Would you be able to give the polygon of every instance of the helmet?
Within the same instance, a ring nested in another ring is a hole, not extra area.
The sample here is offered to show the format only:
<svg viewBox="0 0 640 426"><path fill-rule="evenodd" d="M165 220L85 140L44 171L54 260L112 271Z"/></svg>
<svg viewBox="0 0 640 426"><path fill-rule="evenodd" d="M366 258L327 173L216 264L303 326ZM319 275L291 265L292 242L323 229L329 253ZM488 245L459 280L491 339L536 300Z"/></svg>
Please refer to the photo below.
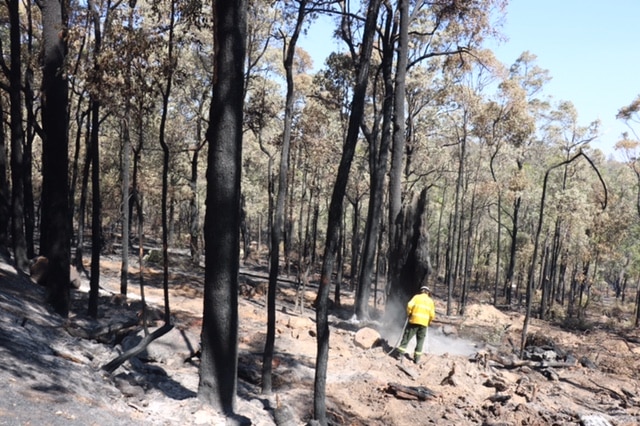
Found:
<svg viewBox="0 0 640 426"><path fill-rule="evenodd" d="M427 292L431 293L431 292L430 288L426 286L422 286L420 289L421 292Z"/></svg>

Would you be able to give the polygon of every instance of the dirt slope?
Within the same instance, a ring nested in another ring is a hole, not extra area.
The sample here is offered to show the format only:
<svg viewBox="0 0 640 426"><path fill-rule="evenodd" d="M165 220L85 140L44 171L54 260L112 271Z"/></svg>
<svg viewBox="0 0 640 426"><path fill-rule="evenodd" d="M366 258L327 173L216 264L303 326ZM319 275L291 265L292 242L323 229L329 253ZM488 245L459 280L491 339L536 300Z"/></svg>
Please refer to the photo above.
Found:
<svg viewBox="0 0 640 426"><path fill-rule="evenodd" d="M343 297L344 308L331 313L331 345L327 386L329 414L333 425L604 425L640 425L640 390L637 383L640 360L640 338L634 334L619 335L600 329L578 335L534 321L531 342L536 348L524 362L512 355L519 345L523 317L502 312L487 304L478 303L468 307L463 318L446 318L441 300L436 300L440 320L430 328L426 360L418 366L407 360L401 365L386 353L397 340L400 326L387 329L378 323L358 324L350 319L349 293ZM125 304L115 293L119 291L118 260L105 258L102 264L102 300L99 320L85 318L87 281L74 294L73 314L64 322L42 306L43 290L18 276L9 264L0 261L0 380L6 385L0 389L0 424L102 425L131 424L181 425L242 423L241 419L228 419L199 402L196 396L198 380L198 357L191 357L197 350L201 314L202 272L175 266L171 277L171 306L175 326L173 331L151 345L147 351L107 376L99 368L135 342L140 309L134 272ZM266 323L263 270L242 270L240 303L238 413L255 425L287 424L281 418L290 419L289 425L306 424L311 417L315 356L315 312L309 307L315 293L307 291L305 309L296 308L294 285L286 280L280 285L273 396L259 395L260 366ZM160 272L151 270L145 291L149 303L161 305ZM356 332L366 326L381 334L381 339L370 349L356 344Z"/></svg>

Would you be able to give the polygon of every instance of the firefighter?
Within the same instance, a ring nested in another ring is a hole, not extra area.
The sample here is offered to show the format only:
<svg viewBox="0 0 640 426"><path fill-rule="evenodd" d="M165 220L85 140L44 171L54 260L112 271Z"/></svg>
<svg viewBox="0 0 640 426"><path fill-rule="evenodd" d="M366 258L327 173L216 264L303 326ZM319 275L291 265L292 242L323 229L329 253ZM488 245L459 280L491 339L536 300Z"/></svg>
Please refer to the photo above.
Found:
<svg viewBox="0 0 640 426"><path fill-rule="evenodd" d="M407 305L407 322L405 327L400 345L394 352L395 358L402 361L405 356L407 346L414 336L416 336L416 344L413 361L418 364L421 358L423 346L427 332L427 328L435 317L435 307L433 299L431 297L431 290L426 286L422 286L419 293L413 296Z"/></svg>

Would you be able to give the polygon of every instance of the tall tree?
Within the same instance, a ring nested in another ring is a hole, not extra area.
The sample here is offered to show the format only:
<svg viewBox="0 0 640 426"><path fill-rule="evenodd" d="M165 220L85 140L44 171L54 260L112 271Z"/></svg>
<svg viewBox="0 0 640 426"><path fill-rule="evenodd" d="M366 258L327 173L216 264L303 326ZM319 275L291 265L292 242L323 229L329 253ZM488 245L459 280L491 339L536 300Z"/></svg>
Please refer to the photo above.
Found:
<svg viewBox="0 0 640 426"><path fill-rule="evenodd" d="M356 78L346 139L343 146L343 150L330 203L323 263L316 306L317 354L314 387L314 418L319 421L321 425L327 425L326 400L326 379L329 347L328 300L332 275L339 241L340 225L343 209L343 203L351 165L357 144L360 126L364 112L365 98L369 76L370 64L377 19L382 0L370 0L368 5ZM343 18L344 26L348 25L349 17L345 14Z"/></svg>
<svg viewBox="0 0 640 426"><path fill-rule="evenodd" d="M228 414L233 414L236 402L238 353L238 298L240 179L241 162L245 47L246 37L246 1L216 0L214 4L214 81L209 126L206 137L209 144L207 179L207 194L204 230L205 254L204 304L202 334L202 352L198 393L199 398Z"/></svg>
<svg viewBox="0 0 640 426"><path fill-rule="evenodd" d="M531 149L537 140L535 134L535 120L548 105L538 97L545 83L549 81L548 71L541 68L536 64L536 56L524 51L511 66L509 70L509 78L500 84L500 94L506 102L503 109L495 119L497 123L502 120L501 130L498 138L494 138L495 153L503 146L501 139L515 150L514 156L516 169L512 171L509 183L508 199L512 200L512 209L509 215L511 222L509 233L510 246L504 286L504 292L509 305L512 301L516 266L521 214L523 206L523 194L526 190L527 180L525 175L527 166L534 154Z"/></svg>
<svg viewBox="0 0 640 426"><path fill-rule="evenodd" d="M68 316L70 300L69 279L70 251L70 231L68 173L68 84L64 65L67 48L66 44L67 18L64 0L45 0L40 3L42 11L43 33L43 47L42 118L44 134L43 147L43 181L42 196L41 247L43 254L49 258L49 268L47 276L47 285L49 289L48 300L59 315Z"/></svg>
<svg viewBox="0 0 640 426"><path fill-rule="evenodd" d="M7 4L9 12L11 60L9 75L10 121L11 147L11 218L11 232L14 254L14 258L19 269L26 271L28 266L27 251L27 245L25 233L24 208L24 160L23 151L24 139L22 95L21 36L19 12L20 6L20 0L9 0Z"/></svg>
<svg viewBox="0 0 640 426"><path fill-rule="evenodd" d="M358 318L364 320L369 318L369 301L371 289L371 278L373 271L376 248L382 236L380 234L385 183L391 137L391 128L393 113L394 86L393 81L393 58L396 35L394 30L397 26L392 24L395 20L392 11L387 8L386 19L382 36L382 96L382 122L380 130L367 131L363 124L363 132L369 144L369 165L371 177L367 215L362 252L362 260L358 277L358 287L355 310ZM402 49L405 33L401 29L398 53L398 67L406 68L406 49ZM408 2L401 0L398 5L400 20L400 26L406 25Z"/></svg>
<svg viewBox="0 0 640 426"><path fill-rule="evenodd" d="M527 341L528 329L531 315L534 285L534 278L541 233L543 222L548 180L550 173L555 169L569 164L582 157L588 162L597 175L602 186L604 196L600 203L603 210L607 207L607 191L606 186L599 171L595 166L592 160L580 149L576 154L571 157L548 168L544 176L541 200L537 226L534 239L533 252L531 258L531 262L528 271L526 295L526 306L525 315L521 337L520 357L524 357L524 352Z"/></svg>
<svg viewBox="0 0 640 426"><path fill-rule="evenodd" d="M386 309L390 312L398 312L419 285L417 281L424 277L413 277L409 280L402 279L398 273L404 268L400 262L403 249L397 245L405 239L397 233L396 227L405 226L401 217L403 197L409 193L403 187L411 161L411 148L408 143L405 109L406 98L405 79L407 70L425 60L434 61L442 57L444 68L444 75L457 74L468 68L467 60L472 59L466 54L473 51L492 30L489 19L500 12L505 2L501 0L481 0L470 2L447 1L443 2L409 2L402 6L400 21L404 21L406 29L400 26L398 53L398 66L395 77L393 141L391 152L391 163L389 173L389 276L390 298ZM427 276L430 267L425 264ZM413 263L419 259L406 259Z"/></svg>
<svg viewBox="0 0 640 426"><path fill-rule="evenodd" d="M87 6L93 25L94 35L93 58L93 72L94 86L90 93L90 117L91 122L90 135L91 180L92 194L92 225L91 242L92 243L90 289L88 308L88 314L96 319L98 312L98 303L100 272L100 258L102 246L102 220L100 186L100 122L101 104L99 90L99 82L101 73L100 56L102 50L103 36L103 31L101 19L101 12L94 0L88 0Z"/></svg>
<svg viewBox="0 0 640 426"><path fill-rule="evenodd" d="M297 41L302 31L306 16L311 12L307 8L307 0L298 0L294 26L290 37L284 40L283 62L286 79L286 90L283 135L281 149L277 191L274 215L271 231L270 259L267 314L268 312L267 335L263 354L262 377L262 393L271 393L272 382L271 377L275 338L276 316L276 300L277 282L279 270L279 248L283 233L285 210L285 202L288 190L287 183L287 177L289 169L289 162L295 89L294 84L294 63Z"/></svg>
<svg viewBox="0 0 640 426"><path fill-rule="evenodd" d="M9 190L7 178L7 168L6 147L4 127L4 104L2 99L0 97L0 225L0 251L0 255L8 255L9 234L8 230L8 226L10 222L9 203Z"/></svg>
<svg viewBox="0 0 640 426"><path fill-rule="evenodd" d="M169 103L173 84L174 72L177 63L177 59L174 53L175 49L175 33L177 9L177 0L170 0L170 5L169 18L166 60L165 75L166 79L160 89L162 100L162 109L159 133L159 142L163 152L161 210L162 236L163 272L163 282L165 314L165 323L170 322L169 297L168 281L169 277L168 241L169 231L167 212L169 183L168 180L170 171L169 169L170 153L166 138L166 130L169 111Z"/></svg>

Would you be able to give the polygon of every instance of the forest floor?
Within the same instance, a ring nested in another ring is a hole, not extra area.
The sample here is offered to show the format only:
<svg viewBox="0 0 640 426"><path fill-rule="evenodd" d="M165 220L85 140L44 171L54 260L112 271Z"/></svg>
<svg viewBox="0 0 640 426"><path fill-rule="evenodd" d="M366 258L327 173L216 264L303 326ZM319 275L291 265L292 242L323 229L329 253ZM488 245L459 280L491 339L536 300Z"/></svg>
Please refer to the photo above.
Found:
<svg viewBox="0 0 640 426"><path fill-rule="evenodd" d="M312 418L314 369L316 355L314 289L306 290L304 310L297 307L294 281L282 280L277 297L276 355L274 361L273 395L260 394L260 370L266 330L266 270L256 265L241 267L239 306L239 358L237 418L226 418L198 400L198 350L202 307L203 271L172 260L169 282L173 329L109 375L100 368L141 339L139 293L136 266L132 265L127 299L120 298L119 261L116 256L102 259L99 319L86 317L88 282L84 277L80 290L72 290L72 311L68 319L59 318L43 305L44 290L16 271L9 262L0 260L0 383L0 425L193 425L204 424L305 425ZM327 388L327 407L331 425L371 426L438 425L555 425L616 426L640 424L640 333L626 325L624 314L612 308L603 308L580 333L538 320L531 320L528 356L521 360L518 356L524 316L518 312L502 311L479 299L469 303L464 316L447 318L443 300L436 294L437 320L430 329L422 363L415 365L407 358L401 363L387 354L400 335L402 324L387 328L375 322L365 325L352 321L353 293L343 292L341 309L334 309L330 316L331 331ZM163 324L162 271L157 267L145 271L145 295L154 329Z"/></svg>

